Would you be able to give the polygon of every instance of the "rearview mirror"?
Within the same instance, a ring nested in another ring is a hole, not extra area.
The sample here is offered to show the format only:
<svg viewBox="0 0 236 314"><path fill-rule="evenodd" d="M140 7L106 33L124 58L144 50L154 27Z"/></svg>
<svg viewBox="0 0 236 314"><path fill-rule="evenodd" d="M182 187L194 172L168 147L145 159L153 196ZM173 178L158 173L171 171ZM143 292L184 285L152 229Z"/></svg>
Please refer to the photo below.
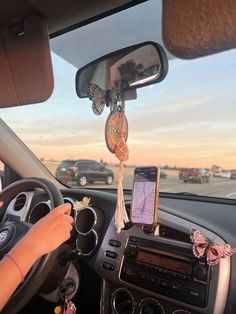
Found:
<svg viewBox="0 0 236 314"><path fill-rule="evenodd" d="M127 90L140 88L140 87L160 82L165 78L168 70L168 62L166 54L163 48L155 42L148 42L122 49L111 53L98 59L78 70L76 77L76 89L77 95L81 98L88 97L87 93L87 89L90 84L97 84L103 91L108 91L115 87L121 88L125 91Z"/></svg>

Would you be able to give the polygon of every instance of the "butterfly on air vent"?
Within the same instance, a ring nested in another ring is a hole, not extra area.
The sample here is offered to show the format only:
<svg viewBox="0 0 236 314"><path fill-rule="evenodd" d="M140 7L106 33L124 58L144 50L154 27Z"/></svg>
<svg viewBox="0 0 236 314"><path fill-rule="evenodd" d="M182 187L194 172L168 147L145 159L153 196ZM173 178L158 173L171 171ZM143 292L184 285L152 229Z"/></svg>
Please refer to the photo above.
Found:
<svg viewBox="0 0 236 314"><path fill-rule="evenodd" d="M198 258L205 257L207 261L207 264L211 266L214 265L218 264L221 258L225 258L225 257L233 255L236 251L236 249L230 245L229 244L225 244L211 243L206 237L200 230L195 230L193 229L190 234L190 238L193 243L193 254Z"/></svg>

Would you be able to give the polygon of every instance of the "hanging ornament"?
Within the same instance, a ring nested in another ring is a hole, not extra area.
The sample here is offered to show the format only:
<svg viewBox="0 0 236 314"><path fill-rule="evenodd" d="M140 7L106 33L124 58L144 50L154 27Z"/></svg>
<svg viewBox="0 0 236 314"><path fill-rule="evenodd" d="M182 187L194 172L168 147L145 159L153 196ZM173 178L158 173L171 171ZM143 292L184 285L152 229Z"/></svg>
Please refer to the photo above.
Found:
<svg viewBox="0 0 236 314"><path fill-rule="evenodd" d="M118 233L124 227L124 223L129 222L128 216L126 212L123 193L123 173L124 167L123 163L128 159L129 152L128 147L126 143L128 135L128 123L125 114L125 105L123 97L123 85L122 81L119 86L114 87L105 91L101 89L98 85L94 84L90 84L86 90L87 95L92 102L92 109L95 115L99 115L102 113L106 105L110 107L110 113L107 119L105 130L105 136L106 144L110 152L115 154L119 161L118 175L117 180L117 204L115 216L115 223ZM79 202L76 206L75 210L79 210L85 206L83 202ZM119 100L119 106L117 104Z"/></svg>
<svg viewBox="0 0 236 314"><path fill-rule="evenodd" d="M92 109L94 114L97 115L102 115L100 114L104 111L105 105L109 106L109 104L116 104L117 100L116 91L117 90L113 89L105 91L101 89L98 85L94 84L89 84L86 90L86 92L89 98L92 102Z"/></svg>
<svg viewBox="0 0 236 314"><path fill-rule="evenodd" d="M111 153L115 153L116 150L118 145L121 146L121 142L126 144L127 139L128 135L128 125L127 120L125 116L125 114L121 107L119 105L119 107L113 110L112 110L107 119L106 125L105 128L105 136L106 144L108 148Z"/></svg>
<svg viewBox="0 0 236 314"><path fill-rule="evenodd" d="M107 119L105 130L105 134L106 144L110 152L114 153L119 160L120 161L118 170L117 185L117 203L115 215L115 223L118 233L124 228L124 223L129 221L125 206L123 192L123 170L124 166L123 163L128 159L129 153L128 147L126 143L128 135L128 123L125 115L124 106L124 101L121 101L121 104L116 108L112 108L110 114Z"/></svg>

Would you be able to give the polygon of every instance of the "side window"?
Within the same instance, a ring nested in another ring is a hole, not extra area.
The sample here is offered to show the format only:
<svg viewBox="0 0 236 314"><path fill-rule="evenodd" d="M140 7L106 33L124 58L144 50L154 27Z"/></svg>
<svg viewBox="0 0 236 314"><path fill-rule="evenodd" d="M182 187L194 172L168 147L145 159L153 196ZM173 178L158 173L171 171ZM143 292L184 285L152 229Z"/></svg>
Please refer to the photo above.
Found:
<svg viewBox="0 0 236 314"><path fill-rule="evenodd" d="M90 167L89 166L88 162L79 162L78 165L78 169L81 170L86 170Z"/></svg>
<svg viewBox="0 0 236 314"><path fill-rule="evenodd" d="M87 169L94 169L92 170L96 169L94 167L94 163L92 162L85 162L86 168Z"/></svg>
<svg viewBox="0 0 236 314"><path fill-rule="evenodd" d="M101 165L99 163L95 162L92 163L93 167L92 165L93 169L97 170L101 170Z"/></svg>
<svg viewBox="0 0 236 314"><path fill-rule="evenodd" d="M84 170L84 164L80 162L78 162L74 165L77 166L79 170Z"/></svg>

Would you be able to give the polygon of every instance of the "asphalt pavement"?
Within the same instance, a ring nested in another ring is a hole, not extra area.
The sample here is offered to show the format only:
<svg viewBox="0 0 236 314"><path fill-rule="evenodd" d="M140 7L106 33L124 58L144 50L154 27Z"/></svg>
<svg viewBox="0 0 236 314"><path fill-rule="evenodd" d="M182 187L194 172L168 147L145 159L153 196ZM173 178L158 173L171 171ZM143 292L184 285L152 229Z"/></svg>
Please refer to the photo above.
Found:
<svg viewBox="0 0 236 314"><path fill-rule="evenodd" d="M219 178L211 177L209 183L201 183L203 184L189 182L185 183L176 176L169 176L165 179L160 179L160 191L170 193L177 193L184 192L193 193L199 195L205 195L215 197L219 197L236 199L236 180L231 180L228 178ZM116 184L108 185L100 183L96 184L87 185L86 188L116 188ZM132 184L133 178L132 176L125 176L124 179L124 188L132 189Z"/></svg>

